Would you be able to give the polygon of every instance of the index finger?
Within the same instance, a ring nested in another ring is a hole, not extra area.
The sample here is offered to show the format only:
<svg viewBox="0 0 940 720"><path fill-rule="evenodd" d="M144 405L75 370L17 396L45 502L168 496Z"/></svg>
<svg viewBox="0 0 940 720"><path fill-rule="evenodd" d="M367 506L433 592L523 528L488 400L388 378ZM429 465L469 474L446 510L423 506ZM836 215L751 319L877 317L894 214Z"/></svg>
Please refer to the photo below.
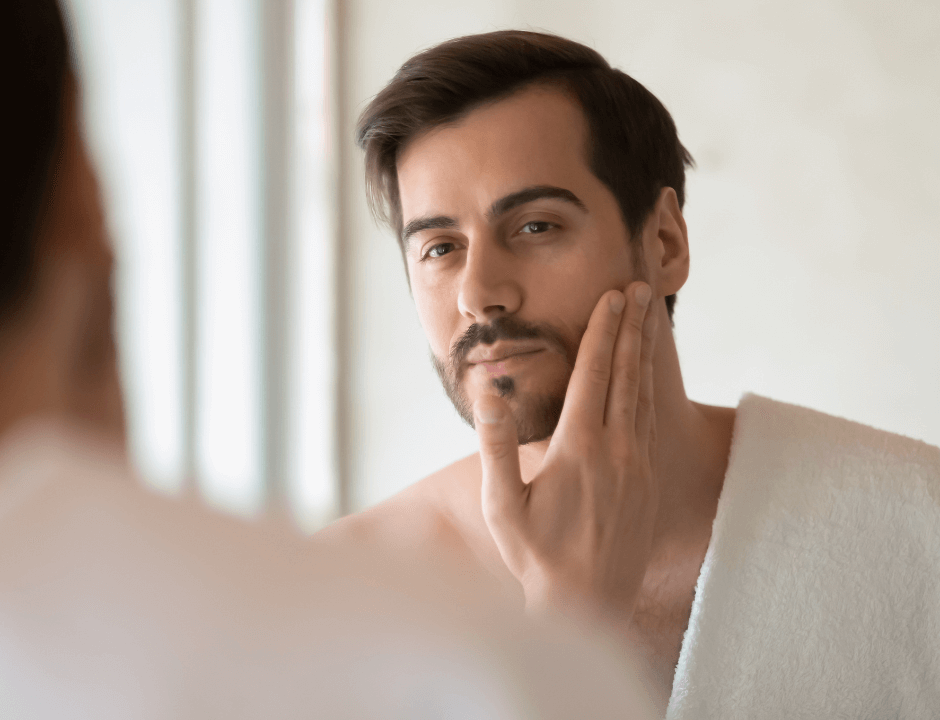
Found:
<svg viewBox="0 0 940 720"><path fill-rule="evenodd" d="M518 440L516 423L507 402L498 396L484 395L474 405L474 425L479 437L482 472L482 506L484 519L498 542L504 525L516 526L521 520L527 486L522 478L518 453ZM509 535L512 536L514 527L510 527Z"/></svg>
<svg viewBox="0 0 940 720"><path fill-rule="evenodd" d="M579 348L574 370L570 379L558 428L562 430L570 425L599 428L603 426L615 344L625 301L623 293L613 290L605 293L595 307Z"/></svg>
<svg viewBox="0 0 940 720"><path fill-rule="evenodd" d="M645 372L645 366L650 362L652 339L649 335L653 313L648 311L651 295L650 287L646 282L638 281L631 284L626 290L627 308L622 318L612 363L614 376L611 380L607 406L606 423L621 433L634 431Z"/></svg>

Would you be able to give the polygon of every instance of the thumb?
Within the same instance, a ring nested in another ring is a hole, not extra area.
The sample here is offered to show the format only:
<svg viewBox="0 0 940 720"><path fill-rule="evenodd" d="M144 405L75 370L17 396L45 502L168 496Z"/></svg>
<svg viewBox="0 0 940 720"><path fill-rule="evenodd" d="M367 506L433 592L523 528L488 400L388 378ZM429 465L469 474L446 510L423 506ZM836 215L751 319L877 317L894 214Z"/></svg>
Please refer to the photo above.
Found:
<svg viewBox="0 0 940 720"><path fill-rule="evenodd" d="M487 395L479 399L474 405L475 427L479 440L483 479L482 488L482 506L484 517L491 531L506 524L518 524L521 520L526 488L521 476L518 452L518 438L516 424L507 402L501 398Z"/></svg>

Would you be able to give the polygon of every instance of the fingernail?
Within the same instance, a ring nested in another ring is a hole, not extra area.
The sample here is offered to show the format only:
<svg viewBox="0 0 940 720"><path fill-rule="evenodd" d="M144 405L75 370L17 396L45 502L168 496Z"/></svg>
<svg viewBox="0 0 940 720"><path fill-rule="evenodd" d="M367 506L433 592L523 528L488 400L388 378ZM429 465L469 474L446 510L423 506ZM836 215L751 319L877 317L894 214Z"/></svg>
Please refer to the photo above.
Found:
<svg viewBox="0 0 940 720"><path fill-rule="evenodd" d="M475 414L477 421L486 424L494 424L499 422L503 419L504 415L503 409L498 406L494 406L490 404L484 405L478 404L475 408Z"/></svg>
<svg viewBox="0 0 940 720"><path fill-rule="evenodd" d="M644 307L649 303L651 296L651 290L649 286L644 284L637 289L635 297L639 304Z"/></svg>
<svg viewBox="0 0 940 720"><path fill-rule="evenodd" d="M625 305L625 299L622 293L618 292L610 299L610 309L614 315L621 313Z"/></svg>

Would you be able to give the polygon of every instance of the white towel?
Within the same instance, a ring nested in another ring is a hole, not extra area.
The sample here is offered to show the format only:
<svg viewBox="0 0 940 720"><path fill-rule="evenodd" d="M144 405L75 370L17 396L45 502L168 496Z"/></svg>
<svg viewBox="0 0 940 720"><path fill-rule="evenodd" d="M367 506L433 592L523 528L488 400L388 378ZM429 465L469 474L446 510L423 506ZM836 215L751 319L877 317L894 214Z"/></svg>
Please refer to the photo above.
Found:
<svg viewBox="0 0 940 720"><path fill-rule="evenodd" d="M667 715L668 720L723 718L940 718L940 448L809 410L750 395L739 406L729 464L679 661Z"/></svg>

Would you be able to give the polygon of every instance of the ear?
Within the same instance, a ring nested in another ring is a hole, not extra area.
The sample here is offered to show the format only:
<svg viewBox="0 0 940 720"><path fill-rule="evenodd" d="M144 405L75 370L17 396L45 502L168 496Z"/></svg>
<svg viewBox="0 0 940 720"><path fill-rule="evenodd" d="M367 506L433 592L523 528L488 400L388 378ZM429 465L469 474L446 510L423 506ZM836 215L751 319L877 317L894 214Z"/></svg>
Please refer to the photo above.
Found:
<svg viewBox="0 0 940 720"><path fill-rule="evenodd" d="M643 231L643 240L648 276L654 291L659 297L665 297L676 293L685 283L688 277L690 260L687 227L674 189L666 186L660 192L657 202L649 216Z"/></svg>

